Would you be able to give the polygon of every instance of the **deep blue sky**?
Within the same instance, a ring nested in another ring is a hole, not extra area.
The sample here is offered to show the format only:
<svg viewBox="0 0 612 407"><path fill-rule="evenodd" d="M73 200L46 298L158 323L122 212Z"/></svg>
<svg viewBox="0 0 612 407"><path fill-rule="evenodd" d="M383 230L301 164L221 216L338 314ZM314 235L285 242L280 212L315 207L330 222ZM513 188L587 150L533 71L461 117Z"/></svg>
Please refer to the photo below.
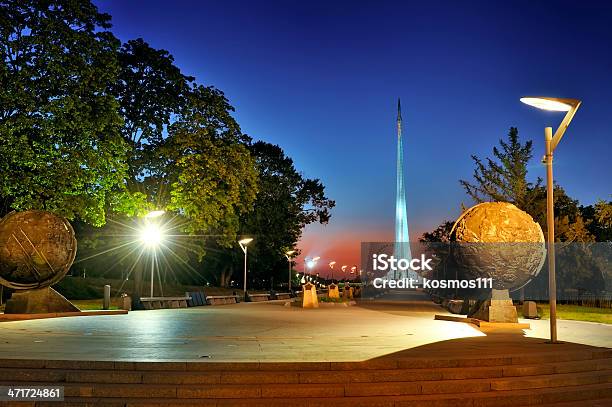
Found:
<svg viewBox="0 0 612 407"><path fill-rule="evenodd" d="M534 140L535 152L530 177L544 176L544 168L538 164L543 151L543 128L548 125L557 126L563 114L543 112L521 104L518 99L526 94L578 98L584 101L555 155L555 177L570 195L586 205L611 195L612 71L612 3L605 1L432 1L410 2L374 1L132 1L96 1L100 9L113 15L113 32L123 41L141 36L154 47L168 49L184 72L197 77L198 82L222 89L236 109L236 116L245 134L280 145L306 176L322 178L330 197L337 201L332 221L327 227L307 227L303 245L305 253L357 264L359 241L393 239L395 171L395 113L397 97L401 97L403 109L409 221L412 238L459 214L460 203L472 204L458 184L458 178L470 178L473 168L470 154L485 156L512 125L519 128L520 137Z"/></svg>

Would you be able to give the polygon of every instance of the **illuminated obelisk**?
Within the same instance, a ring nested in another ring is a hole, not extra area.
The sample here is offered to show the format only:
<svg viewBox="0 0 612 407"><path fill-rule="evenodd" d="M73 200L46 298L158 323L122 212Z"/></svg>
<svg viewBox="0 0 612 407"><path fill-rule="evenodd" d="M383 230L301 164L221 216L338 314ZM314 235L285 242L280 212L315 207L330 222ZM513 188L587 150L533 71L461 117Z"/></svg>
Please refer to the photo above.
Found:
<svg viewBox="0 0 612 407"><path fill-rule="evenodd" d="M398 259L411 259L411 254L409 242L409 236L406 203L406 198L404 174L404 157L402 131L402 122L400 101L398 98L397 127L397 169L396 192L395 236L395 243L394 256ZM391 272L393 279L410 278L417 279L416 273L412 271L406 272L402 271Z"/></svg>

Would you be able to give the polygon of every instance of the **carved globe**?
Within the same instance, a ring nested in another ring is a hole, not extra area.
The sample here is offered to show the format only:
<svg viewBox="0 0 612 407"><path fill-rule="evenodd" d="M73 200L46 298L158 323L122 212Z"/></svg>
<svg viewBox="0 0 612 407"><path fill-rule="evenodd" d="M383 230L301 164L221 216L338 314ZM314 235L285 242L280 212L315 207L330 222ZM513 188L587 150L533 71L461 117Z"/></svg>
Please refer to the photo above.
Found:
<svg viewBox="0 0 612 407"><path fill-rule="evenodd" d="M540 272L546 257L544 238L540 225L528 214L510 203L498 202L489 202L476 205L465 211L456 221L451 232L452 250L454 260L464 278L493 278L493 288L515 290L527 284Z"/></svg>
<svg viewBox="0 0 612 407"><path fill-rule="evenodd" d="M23 212L11 212L0 220L0 284L16 289L30 289L41 288L55 284L65 276L73 262L77 252L77 243L73 228L66 219L45 211L31 210Z"/></svg>

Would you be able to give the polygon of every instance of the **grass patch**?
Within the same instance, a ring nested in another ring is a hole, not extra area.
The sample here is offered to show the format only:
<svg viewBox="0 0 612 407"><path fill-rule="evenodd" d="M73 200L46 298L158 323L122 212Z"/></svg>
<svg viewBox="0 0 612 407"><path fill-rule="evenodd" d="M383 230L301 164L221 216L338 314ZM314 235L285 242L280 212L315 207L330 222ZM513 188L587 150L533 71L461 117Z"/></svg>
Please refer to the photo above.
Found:
<svg viewBox="0 0 612 407"><path fill-rule="evenodd" d="M346 302L342 297L336 298L325 297L321 297L320 296L319 301L324 302L328 302L339 303Z"/></svg>
<svg viewBox="0 0 612 407"><path fill-rule="evenodd" d="M84 311L95 310L103 310L103 299L89 299L87 300L71 300L72 303L77 306L80 310ZM122 300L119 298L111 298L111 302L110 309L113 310L120 309Z"/></svg>
<svg viewBox="0 0 612 407"><path fill-rule="evenodd" d="M612 309L606 308L587 307L585 306L577 305L557 304L557 318L565 320L573 320L611 324L612 324ZM549 319L549 303L538 303L537 306L539 316L543 319Z"/></svg>

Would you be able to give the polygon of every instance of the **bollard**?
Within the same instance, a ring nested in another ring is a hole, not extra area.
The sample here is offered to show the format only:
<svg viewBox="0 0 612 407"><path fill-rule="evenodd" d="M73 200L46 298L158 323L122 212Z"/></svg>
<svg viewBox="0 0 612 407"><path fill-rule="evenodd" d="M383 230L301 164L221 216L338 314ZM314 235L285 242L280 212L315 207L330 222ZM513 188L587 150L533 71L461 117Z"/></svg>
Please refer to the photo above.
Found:
<svg viewBox="0 0 612 407"><path fill-rule="evenodd" d="M124 310L131 311L132 309L132 299L129 295L125 294L123 294L121 298L122 298L122 309Z"/></svg>
<svg viewBox="0 0 612 407"><path fill-rule="evenodd" d="M111 286L109 285L105 285L104 288L104 289L103 310L109 310L110 308L110 292Z"/></svg>

